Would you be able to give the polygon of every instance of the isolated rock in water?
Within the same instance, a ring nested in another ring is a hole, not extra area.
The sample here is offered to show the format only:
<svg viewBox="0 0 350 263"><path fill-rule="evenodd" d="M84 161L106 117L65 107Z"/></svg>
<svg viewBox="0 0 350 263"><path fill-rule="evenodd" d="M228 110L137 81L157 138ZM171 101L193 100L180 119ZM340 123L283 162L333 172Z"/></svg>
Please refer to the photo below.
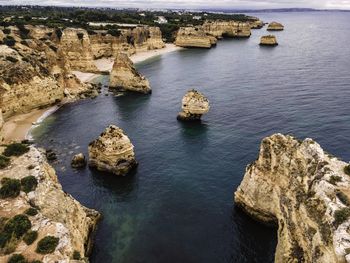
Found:
<svg viewBox="0 0 350 263"><path fill-rule="evenodd" d="M209 111L210 106L209 105L209 100L201 93L193 89L193 90L188 91L182 100L182 110L178 115L178 120L190 121L195 120L200 120L201 116Z"/></svg>
<svg viewBox="0 0 350 263"><path fill-rule="evenodd" d="M94 167L99 170L109 172L114 174L123 176L127 174L130 170L137 166L133 149L134 147L127 136L123 131L123 130L114 125L110 125L97 139L90 143L89 148L89 166Z"/></svg>
<svg viewBox="0 0 350 263"><path fill-rule="evenodd" d="M178 31L176 37L175 43L177 46L184 47L210 48L216 44L217 40L214 36L209 36L204 32L203 27L199 26L197 27L181 27Z"/></svg>
<svg viewBox="0 0 350 263"><path fill-rule="evenodd" d="M57 156L55 152L51 149L47 149L49 150L46 150L45 154L48 161L53 161L57 160Z"/></svg>
<svg viewBox="0 0 350 263"><path fill-rule="evenodd" d="M274 31L279 31L284 30L284 26L280 23L276 22L271 22L268 26L267 30Z"/></svg>
<svg viewBox="0 0 350 263"><path fill-rule="evenodd" d="M83 153L79 153L79 154L73 156L71 163L71 166L74 168L81 168L85 167L86 163L86 159Z"/></svg>
<svg viewBox="0 0 350 263"><path fill-rule="evenodd" d="M247 213L264 222L278 224L278 243L275 256L275 262L315 262L319 263L340 262L346 262L345 257L350 258L350 234L348 230L350 226L350 176L345 173L348 164L328 154L314 141L310 139L300 141L290 136L276 134L264 139L261 144L258 160L247 166L243 180L235 193L235 203L244 209Z"/></svg>
<svg viewBox="0 0 350 263"><path fill-rule="evenodd" d="M151 93L151 90L149 82L145 77L138 73L133 64L133 63L125 53L120 53L116 56L113 68L110 74L110 88L116 88L120 89L148 94Z"/></svg>
<svg viewBox="0 0 350 263"><path fill-rule="evenodd" d="M265 35L267 36L262 36L260 40L260 45L265 46L274 46L278 45L276 37L273 35Z"/></svg>

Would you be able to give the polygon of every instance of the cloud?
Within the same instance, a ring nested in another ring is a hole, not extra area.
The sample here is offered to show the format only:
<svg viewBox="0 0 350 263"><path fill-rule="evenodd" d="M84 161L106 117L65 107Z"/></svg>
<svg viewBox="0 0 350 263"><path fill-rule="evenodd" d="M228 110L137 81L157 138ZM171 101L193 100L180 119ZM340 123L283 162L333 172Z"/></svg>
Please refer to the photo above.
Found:
<svg viewBox="0 0 350 263"><path fill-rule="evenodd" d="M110 7L117 8L133 7L131 8L195 8L214 7L237 8L255 8L259 9L264 8L289 8L294 7L317 8L331 8L350 9L350 0L214 0L139 0L123 0L125 1L117 0L43 0L39 2L36 0L0 0L0 5L24 5L22 4L31 5L47 5L70 6Z"/></svg>

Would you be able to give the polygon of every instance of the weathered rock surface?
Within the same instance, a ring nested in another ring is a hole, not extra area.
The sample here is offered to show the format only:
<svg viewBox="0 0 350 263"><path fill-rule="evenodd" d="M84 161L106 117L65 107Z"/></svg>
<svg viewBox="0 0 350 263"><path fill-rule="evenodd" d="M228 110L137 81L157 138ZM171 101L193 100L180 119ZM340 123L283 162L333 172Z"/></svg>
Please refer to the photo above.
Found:
<svg viewBox="0 0 350 263"><path fill-rule="evenodd" d="M12 157L10 167L0 170L0 180L6 177L13 179L21 179L27 176L34 176L38 183L37 187L29 193L21 192L19 196L14 198L0 199L0 218L11 218L16 215L24 213L29 208L33 207L37 208L38 213L34 216L29 216L32 226L32 230L38 231L38 237L34 243L30 245L20 241L13 253L6 255L0 254L0 262L7 262L8 258L13 254L20 253L29 261L38 260L45 262L86 262L83 260L72 261L74 251L78 251L82 257L88 256L92 243L92 234L100 216L98 212L83 206L71 196L63 191L54 170L46 161L42 154L38 149L31 147L29 152L20 157ZM42 255L35 252L38 241L48 235L58 237L59 241L58 245L52 254Z"/></svg>
<svg viewBox="0 0 350 263"><path fill-rule="evenodd" d="M97 139L90 143L89 148L89 166L97 169L101 171L112 173L119 176L123 176L128 174L131 170L137 166L137 163L135 159L134 147L127 136L123 130L114 125L110 125Z"/></svg>
<svg viewBox="0 0 350 263"><path fill-rule="evenodd" d="M262 36L260 40L260 45L265 46L277 46L278 44L276 37L273 35L265 35L267 36Z"/></svg>
<svg viewBox="0 0 350 263"><path fill-rule="evenodd" d="M145 77L138 73L133 64L133 63L125 53L120 53L116 56L112 70L110 74L110 88L115 88L123 90L138 92L147 94L151 92L149 81Z"/></svg>
<svg viewBox="0 0 350 263"><path fill-rule="evenodd" d="M251 27L249 23L240 22L232 21L223 21L217 20L215 21L206 21L203 25L203 29L206 34L219 38L225 37L240 38L250 37L251 33Z"/></svg>
<svg viewBox="0 0 350 263"><path fill-rule="evenodd" d="M129 41L135 48L137 52L158 49L165 47L165 44L162 39L162 34L159 28L157 27L137 27L126 33L126 36L128 36Z"/></svg>
<svg viewBox="0 0 350 263"><path fill-rule="evenodd" d="M186 121L193 121L200 120L202 115L208 112L210 108L209 104L209 100L201 93L195 90L191 90L186 93L182 100L182 110L178 115L177 119L179 120Z"/></svg>
<svg viewBox="0 0 350 263"><path fill-rule="evenodd" d="M215 37L211 36L209 36L204 32L203 27L199 26L197 27L181 27L178 31L176 37L175 43L177 46L184 47L189 47L206 48L210 48L214 45L215 45L217 41Z"/></svg>
<svg viewBox="0 0 350 263"><path fill-rule="evenodd" d="M278 243L275 256L275 262L316 262L320 263L339 262L346 262L345 257L349 258L350 246L350 234L348 230L350 228L349 197L350 176L344 173L344 168L347 164L328 154L314 141L310 139L299 141L292 137L280 134L276 134L262 140L258 160L247 166L245 175L235 194L235 202L249 214L265 223L278 223Z"/></svg>
<svg viewBox="0 0 350 263"><path fill-rule="evenodd" d="M72 70L80 70L86 72L97 72L98 70L93 60L93 55L89 36L86 30L82 29L70 28L66 28L62 33L60 40L59 48L65 58L66 58L67 62Z"/></svg>
<svg viewBox="0 0 350 263"><path fill-rule="evenodd" d="M87 162L86 163L86 159L83 153L79 153L79 154L74 155L71 162L71 166L74 168L81 168L85 167Z"/></svg>
<svg viewBox="0 0 350 263"><path fill-rule="evenodd" d="M279 31L284 30L284 26L280 23L276 22L271 22L268 26L267 30L272 31Z"/></svg>
<svg viewBox="0 0 350 263"><path fill-rule="evenodd" d="M253 29L260 29L264 26L264 22L257 18L255 19L257 20L251 21L250 20L249 24L252 30Z"/></svg>

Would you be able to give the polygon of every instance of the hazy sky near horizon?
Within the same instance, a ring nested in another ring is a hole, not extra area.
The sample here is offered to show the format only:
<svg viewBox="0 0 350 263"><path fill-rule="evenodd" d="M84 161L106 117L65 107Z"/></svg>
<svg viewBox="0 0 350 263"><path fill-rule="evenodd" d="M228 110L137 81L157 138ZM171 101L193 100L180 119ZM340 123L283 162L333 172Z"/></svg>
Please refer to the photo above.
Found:
<svg viewBox="0 0 350 263"><path fill-rule="evenodd" d="M289 8L293 7L306 8L335 9L350 9L350 0L123 0L125 1L119 0L43 0L39 1L35 0L0 0L0 5L48 5L71 6L109 7L116 7L123 8L127 7L138 8L207 8L211 7L218 8L223 8L242 9L246 8L251 9L280 8Z"/></svg>

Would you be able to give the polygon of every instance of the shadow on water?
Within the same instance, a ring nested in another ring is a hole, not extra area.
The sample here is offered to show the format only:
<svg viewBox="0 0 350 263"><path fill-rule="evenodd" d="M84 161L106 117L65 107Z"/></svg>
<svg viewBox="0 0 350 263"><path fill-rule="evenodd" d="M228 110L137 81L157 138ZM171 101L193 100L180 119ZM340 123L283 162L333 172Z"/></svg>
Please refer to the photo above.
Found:
<svg viewBox="0 0 350 263"><path fill-rule="evenodd" d="M178 121L178 125L179 124L181 128L182 136L185 138L194 138L198 136L205 136L209 128L209 125L204 122L200 120L196 121L188 122L181 121Z"/></svg>

